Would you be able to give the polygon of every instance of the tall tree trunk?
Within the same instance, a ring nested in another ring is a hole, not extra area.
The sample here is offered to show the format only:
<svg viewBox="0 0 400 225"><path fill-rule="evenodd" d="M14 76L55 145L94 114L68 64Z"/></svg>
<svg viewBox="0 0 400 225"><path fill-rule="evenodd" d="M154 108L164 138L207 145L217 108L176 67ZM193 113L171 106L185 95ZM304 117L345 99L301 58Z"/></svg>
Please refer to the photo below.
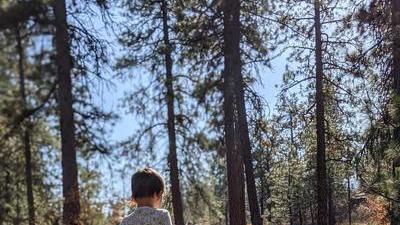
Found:
<svg viewBox="0 0 400 225"><path fill-rule="evenodd" d="M392 50L392 69L391 74L393 81L393 91L394 89L393 97L394 97L393 101L395 102L399 101L400 97L400 0L391 0L392 22L392 33L393 37ZM392 201L391 220L391 225L400 225L400 203ZM400 122L397 114L394 119L395 128L394 133L394 141L400 144ZM400 161L400 156L393 160L392 164L393 170L393 179L395 180L400 179L396 175L396 167L400 165L397 165L396 161ZM395 188L395 192L396 199L400 199L400 186L398 183ZM399 106L396 103L395 106ZM400 111L400 109L396 110Z"/></svg>
<svg viewBox="0 0 400 225"><path fill-rule="evenodd" d="M290 145L288 157L288 186L287 195L289 207L289 224L292 225L293 225L294 221L294 217L292 207L291 189L292 181L291 167L292 161L292 157L294 149L294 141L293 124L292 115L291 112L289 116L290 128Z"/></svg>
<svg viewBox="0 0 400 225"><path fill-rule="evenodd" d="M238 41L235 47L238 50L235 50L233 57L238 58L234 60L238 63L234 66L235 86L235 99L237 110L238 120L237 118L238 124L237 128L238 130L239 142L242 154L245 167L247 191L251 217L251 221L253 225L262 225L256 187L254 174L253 159L251 149L251 144L250 142L248 125L246 113L246 108L244 94L244 86L243 77L241 71L240 46ZM233 12L234 18L235 18L233 22L237 25L232 28L237 30L235 32L238 40L240 40L240 23L239 19L240 11L240 0L235 0L237 7L234 7L235 12Z"/></svg>
<svg viewBox="0 0 400 225"><path fill-rule="evenodd" d="M163 39L165 47L165 61L166 77L165 84L167 91L166 96L168 116L168 123L167 121L169 144L169 150L168 161L170 173L171 189L172 195L173 211L174 215L175 225L184 225L183 210L180 187L179 176L179 172L177 156L176 137L175 123L174 100L174 96L173 79L172 68L173 64L171 54L172 49L169 37L168 18L168 10L167 1L163 0L161 3L162 18L163 24Z"/></svg>
<svg viewBox="0 0 400 225"><path fill-rule="evenodd" d="M316 71L316 119L317 141L316 167L317 183L317 204L318 202L317 223L319 225L327 225L327 177L326 173L325 146L325 127L324 104L323 81L323 73L322 50L321 24L320 19L320 0L314 0L314 7L315 13L314 17L315 23L315 49Z"/></svg>
<svg viewBox="0 0 400 225"><path fill-rule="evenodd" d="M232 29L232 54L231 56L235 63L232 69L232 76L234 76L235 90L235 99L237 114L237 126L236 128L238 133L240 150L242 154L245 167L247 192L252 224L255 225L262 225L262 221L261 219L254 174L253 159L251 149L251 144L250 142L248 125L246 113L246 108L244 96L244 86L243 77L241 72L240 43L241 32L240 27L240 0L226 1L226 6L231 9L229 16L233 16L229 22L231 26L229 29Z"/></svg>
<svg viewBox="0 0 400 225"><path fill-rule="evenodd" d="M29 225L35 225L35 212L33 191L32 176L31 148L30 133L31 126L29 118L26 123L24 123L23 129L22 140L24 147L25 169L25 176L26 182L28 210L29 220ZM19 78L20 94L23 111L27 109L27 104L25 86L25 81L24 58L24 52L20 33L20 29L17 24L16 30L17 50L19 58L18 62Z"/></svg>
<svg viewBox="0 0 400 225"><path fill-rule="evenodd" d="M240 53L239 48L240 34L239 30L240 26L239 20L240 4L239 0L226 0L224 4L224 19L224 29L223 33L224 43L224 69L223 76L224 80L223 85L224 109L224 131L226 150L226 155L227 167L229 206L229 225L244 225L246 222L245 206L244 187L244 175L242 158L240 152L235 143L235 115L234 111L235 79L238 75L234 75L240 72L241 68L240 63Z"/></svg>
<svg viewBox="0 0 400 225"><path fill-rule="evenodd" d="M62 157L63 195L64 199L63 210L63 225L78 225L79 223L80 210L78 176L78 172L76 155L74 129L73 102L72 93L71 70L72 65L70 52L65 0L56 0L54 4L55 26L56 30L55 35L55 40L57 53L56 57L58 80L58 100L60 115L61 145Z"/></svg>

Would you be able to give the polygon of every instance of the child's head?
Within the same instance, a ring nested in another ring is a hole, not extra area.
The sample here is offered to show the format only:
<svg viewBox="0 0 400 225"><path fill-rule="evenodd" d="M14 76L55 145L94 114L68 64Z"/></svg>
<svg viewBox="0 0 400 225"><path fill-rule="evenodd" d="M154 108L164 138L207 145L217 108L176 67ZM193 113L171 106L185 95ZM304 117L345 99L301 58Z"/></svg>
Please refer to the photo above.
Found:
<svg viewBox="0 0 400 225"><path fill-rule="evenodd" d="M162 196L164 192L164 181L160 174L154 170L150 168L145 168L136 172L132 177L131 182L132 196L132 200L139 206L148 206L158 208L161 206Z"/></svg>

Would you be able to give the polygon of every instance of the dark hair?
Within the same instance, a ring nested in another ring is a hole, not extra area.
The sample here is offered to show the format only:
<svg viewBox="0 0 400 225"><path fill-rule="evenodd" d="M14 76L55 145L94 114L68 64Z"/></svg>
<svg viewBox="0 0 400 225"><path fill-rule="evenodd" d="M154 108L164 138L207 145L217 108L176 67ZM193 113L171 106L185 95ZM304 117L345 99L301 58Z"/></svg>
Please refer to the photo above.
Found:
<svg viewBox="0 0 400 225"><path fill-rule="evenodd" d="M164 191L164 181L160 174L156 171L153 169L149 168L145 168L138 171L134 174L133 175L131 180L132 198L135 199L145 197L151 197L155 194L158 194Z"/></svg>

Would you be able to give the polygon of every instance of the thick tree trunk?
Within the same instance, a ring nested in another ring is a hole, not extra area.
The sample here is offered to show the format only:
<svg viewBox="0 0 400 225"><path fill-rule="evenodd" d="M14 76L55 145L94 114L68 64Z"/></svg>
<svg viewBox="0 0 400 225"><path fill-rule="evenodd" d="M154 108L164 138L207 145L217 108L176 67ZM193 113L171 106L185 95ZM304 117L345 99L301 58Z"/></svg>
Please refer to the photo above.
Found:
<svg viewBox="0 0 400 225"><path fill-rule="evenodd" d="M251 221L253 225L262 225L256 187L254 174L253 159L251 149L251 144L250 142L248 125L246 113L246 108L244 94L244 86L243 77L241 71L240 47L239 43L240 39L240 23L239 19L240 13L240 0L236 0L231 3L236 5L233 12L233 20L234 26L231 28L235 29L234 33L237 37L236 38L235 49L233 57L235 57L235 60L237 63L234 68L233 74L235 77L235 99L238 118L237 117L238 124L237 129L238 129L240 149L241 150L245 167L246 179L247 191L251 217Z"/></svg>
<svg viewBox="0 0 400 225"><path fill-rule="evenodd" d="M244 88L243 77L241 71L240 46L240 32L241 34L240 25L240 0L232 0L230 1L226 1L225 7L229 7L231 19L229 23L232 34L230 38L232 39L232 53L231 58L236 63L232 65L232 75L234 78L235 88L234 86L235 94L235 99L237 114L237 127L236 127L239 139L240 150L242 154L245 167L247 191L252 224L255 225L262 225L255 182L253 162L251 150L251 145L249 135L248 125L246 113L246 108L244 96Z"/></svg>
<svg viewBox="0 0 400 225"><path fill-rule="evenodd" d="M29 219L29 225L35 225L35 212L33 191L32 174L31 149L30 132L31 126L29 118L26 123L24 123L22 136L22 140L24 147L25 169L25 174L27 194L28 211ZM20 32L18 25L17 24L16 30L17 50L19 58L18 65L19 74L20 94L23 111L28 108L27 106L25 86L24 54Z"/></svg>
<svg viewBox="0 0 400 225"><path fill-rule="evenodd" d="M392 32L393 37L392 50L392 69L391 73L393 80L394 97L394 101L398 101L400 98L400 0L391 0L392 22ZM391 225L400 225L400 204L396 202L392 202L391 219ZM394 132L394 136L395 142L400 142L400 121L394 121L396 125L395 131ZM395 161L400 159L400 155L398 158L393 161L393 180L399 179L395 172L396 170L396 165ZM400 199L400 184L395 189L396 193L395 194L397 199ZM399 120L396 117L395 120Z"/></svg>
<svg viewBox="0 0 400 225"><path fill-rule="evenodd" d="M54 3L55 27L56 28L55 39L57 53L56 57L58 80L58 100L60 115L61 144L62 158L62 173L64 205L63 206L63 225L79 225L80 206L79 197L78 173L75 144L73 106L72 90L71 73L71 67L72 65L70 52L65 0L56 0Z"/></svg>
<svg viewBox="0 0 400 225"><path fill-rule="evenodd" d="M239 150L235 144L235 125L234 114L235 77L239 76L234 74L241 73L239 45L240 37L239 27L239 20L240 4L239 0L232 0L224 2L224 29L223 33L224 43L224 70L223 75L224 81L223 86L224 108L224 130L226 150L228 184L229 206L229 225L244 225L246 222L244 188L244 175L242 158Z"/></svg>
<svg viewBox="0 0 400 225"><path fill-rule="evenodd" d="M245 167L247 192L250 210L252 225L262 225L262 223L258 201L257 193L254 174L253 159L251 151L251 145L249 135L248 125L247 121L244 94L243 80L241 72L239 70L239 74L234 74L237 76L235 82L236 86L235 89L235 94L236 104L238 113L238 130L240 142L240 146L242 154ZM240 27L238 27L238 32L240 32ZM240 54L239 56L238 56L240 61Z"/></svg>
<svg viewBox="0 0 400 225"><path fill-rule="evenodd" d="M168 10L167 1L163 0L161 3L161 7L163 24L163 39L165 47L165 62L166 76L165 85L167 90L166 95L168 116L167 128L168 126L169 149L168 161L170 173L171 189L172 195L173 211L174 215L175 225L184 225L183 210L179 178L179 172L177 156L176 137L175 123L174 100L173 76L172 72L172 68L173 64L171 54L172 49L169 37L168 18Z"/></svg>
<svg viewBox="0 0 400 225"><path fill-rule="evenodd" d="M325 127L324 104L323 81L323 73L322 50L321 23L320 20L320 0L314 0L314 7L315 13L314 17L315 23L315 49L316 71L316 119L317 141L317 152L316 156L317 164L316 170L317 180L317 200L318 206L317 225L327 225L327 177L326 173L325 146Z"/></svg>

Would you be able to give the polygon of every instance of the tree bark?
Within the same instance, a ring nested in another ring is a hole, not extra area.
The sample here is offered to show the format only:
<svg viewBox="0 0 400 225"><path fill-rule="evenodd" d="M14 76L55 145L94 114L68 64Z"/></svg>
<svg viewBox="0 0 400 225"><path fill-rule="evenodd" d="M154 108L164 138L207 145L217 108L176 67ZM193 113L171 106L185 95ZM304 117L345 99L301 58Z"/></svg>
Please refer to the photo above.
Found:
<svg viewBox="0 0 400 225"><path fill-rule="evenodd" d="M240 142L239 142L244 163L246 176L246 182L248 198L250 210L252 225L262 225L258 200L254 174L253 159L251 149L251 145L249 135L248 125L246 113L246 109L244 95L244 89L243 78L241 72L240 63L234 67L240 71L234 73L236 77L235 82L236 85L235 90L235 97L237 109L238 120L238 134ZM240 32L240 27L237 27L237 32ZM238 56L240 62L240 52Z"/></svg>
<svg viewBox="0 0 400 225"><path fill-rule="evenodd" d="M165 84L167 91L166 96L168 116L167 122L169 143L169 151L168 160L170 176L172 197L173 209L175 225L184 225L183 210L179 178L179 172L177 156L176 137L175 123L174 100L173 76L172 72L172 68L173 64L171 54L172 49L169 37L168 18L168 10L167 1L163 0L161 3L161 7L163 27L163 39L165 47L165 61L166 77Z"/></svg>
<svg viewBox="0 0 400 225"><path fill-rule="evenodd" d="M253 163L253 159L251 151L251 145L249 135L248 125L246 113L246 109L244 95L244 91L243 78L241 73L241 69L239 68L240 71L236 74L236 78L235 83L236 84L235 91L235 97L237 109L238 119L238 130L240 142L240 146L245 168L246 178L246 182L249 205L250 209L251 219L253 225L262 225L262 222L258 202L257 191L255 183L254 170ZM240 27L238 27L238 32L240 32ZM240 61L240 54L239 56L238 56Z"/></svg>
<svg viewBox="0 0 400 225"><path fill-rule="evenodd" d="M231 20L229 20L230 26L229 28L232 32L232 47L232 54L231 56L235 63L232 68L232 75L234 78L235 88L234 86L235 94L235 104L237 112L237 126L234 128L237 129L239 140L239 144L242 155L245 168L248 199L250 210L252 225L262 225L262 221L261 219L254 174L253 159L251 151L251 144L250 142L248 125L246 113L246 108L244 96L244 86L243 77L241 71L240 46L241 31L240 28L240 0L232 0L227 2L225 7L228 7L232 10L230 12ZM233 6L228 6L228 4Z"/></svg>
<svg viewBox="0 0 400 225"><path fill-rule="evenodd" d="M322 50L321 23L320 20L320 0L314 0L314 9L315 13L314 17L315 25L315 49L316 71L316 119L317 141L316 168L317 180L317 200L318 206L317 225L327 225L327 177L326 173L325 146L325 127L324 104L323 81L323 73Z"/></svg>
<svg viewBox="0 0 400 225"><path fill-rule="evenodd" d="M31 145L30 136L31 124L29 118L22 128L22 139L24 151L25 165L25 177L26 181L27 197L29 221L29 225L35 225L35 212L33 190L32 174ZM23 111L28 108L27 104L25 86L24 54L21 37L19 25L17 25L15 30L16 34L18 58L19 58L18 62L19 78L20 94Z"/></svg>
<svg viewBox="0 0 400 225"><path fill-rule="evenodd" d="M56 0L54 4L55 26L56 30L55 35L55 41L57 53L56 57L58 80L58 100L60 117L61 143L62 158L63 194L64 199L63 208L63 225L79 225L80 207L79 196L78 173L75 144L74 127L73 104L72 92L71 69L72 65L70 52L65 0Z"/></svg>
<svg viewBox="0 0 400 225"><path fill-rule="evenodd" d="M223 8L224 16L224 29L223 33L224 45L224 69L223 76L224 80L223 85L224 109L224 131L226 151L228 186L229 206L229 225L244 225L246 222L245 208L243 164L241 155L239 150L235 144L235 129L234 112L235 78L237 73L241 73L239 44L240 40L239 23L240 4L239 0L231 0L229 1L225 1Z"/></svg>

